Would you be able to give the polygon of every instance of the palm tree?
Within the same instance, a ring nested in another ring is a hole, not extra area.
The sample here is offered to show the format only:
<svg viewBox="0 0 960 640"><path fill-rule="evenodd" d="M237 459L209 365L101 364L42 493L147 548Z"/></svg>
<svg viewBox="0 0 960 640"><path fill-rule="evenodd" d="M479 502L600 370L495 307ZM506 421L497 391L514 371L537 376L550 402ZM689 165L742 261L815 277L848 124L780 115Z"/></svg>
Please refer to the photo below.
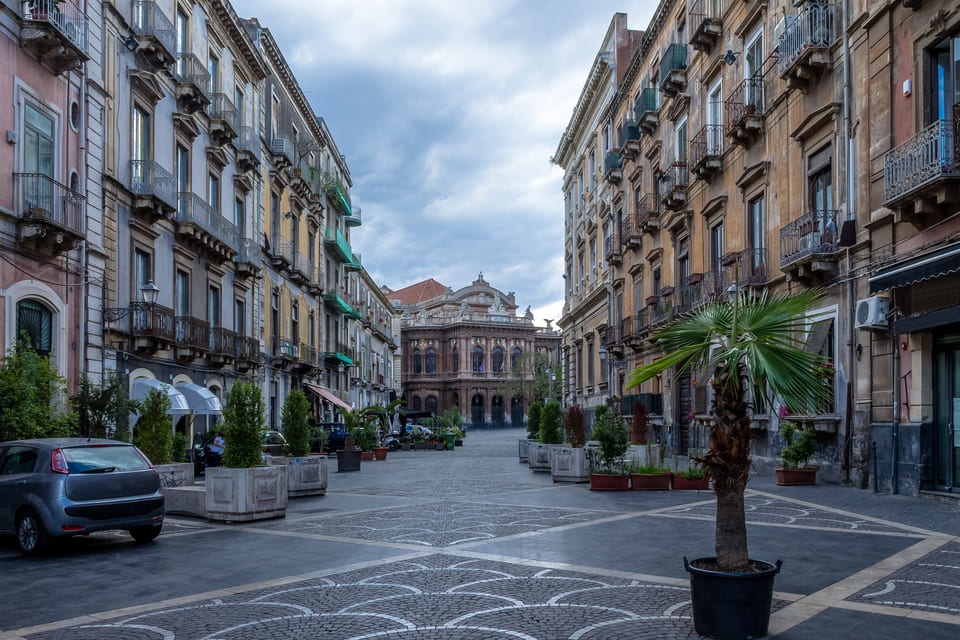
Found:
<svg viewBox="0 0 960 640"><path fill-rule="evenodd" d="M715 371L712 381L714 416L708 452L696 460L713 478L717 502L715 544L717 569L732 572L747 570L749 565L744 507L744 493L750 469L750 416L753 408L747 394L750 389L754 398L763 397L770 405L778 398L793 412L816 411L827 398L827 390L816 370L822 357L804 351L802 338L809 329L807 314L822 297L820 291L811 290L791 295L762 293L756 296L738 292L730 301L712 303L691 315L680 318L654 335L654 344L665 356L636 370L629 376L628 387L633 388L675 366L677 374L689 369L705 369Z"/></svg>

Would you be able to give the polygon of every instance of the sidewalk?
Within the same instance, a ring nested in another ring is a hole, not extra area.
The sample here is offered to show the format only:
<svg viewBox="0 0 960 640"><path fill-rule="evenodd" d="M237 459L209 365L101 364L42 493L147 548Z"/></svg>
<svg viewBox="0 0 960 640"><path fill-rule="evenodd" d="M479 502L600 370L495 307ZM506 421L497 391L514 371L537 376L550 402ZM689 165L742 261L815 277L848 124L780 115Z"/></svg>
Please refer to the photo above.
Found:
<svg viewBox="0 0 960 640"><path fill-rule="evenodd" d="M554 486L548 474L534 474L516 461L519 430L473 431L456 451L391 452L385 462L364 463L361 472L331 475L327 497L292 499L286 519L240 525L222 525L172 516L155 545L134 546L126 535L104 534L73 542L56 556L37 560L18 557L9 542L0 548L5 570L0 575L0 640L19 638L331 638L503 639L694 638L683 557L712 556L714 499L710 492L589 492L587 485ZM783 638L960 637L960 506L832 486L776 487L773 477L752 477L747 498L751 557L784 562L777 580L771 631Z"/></svg>

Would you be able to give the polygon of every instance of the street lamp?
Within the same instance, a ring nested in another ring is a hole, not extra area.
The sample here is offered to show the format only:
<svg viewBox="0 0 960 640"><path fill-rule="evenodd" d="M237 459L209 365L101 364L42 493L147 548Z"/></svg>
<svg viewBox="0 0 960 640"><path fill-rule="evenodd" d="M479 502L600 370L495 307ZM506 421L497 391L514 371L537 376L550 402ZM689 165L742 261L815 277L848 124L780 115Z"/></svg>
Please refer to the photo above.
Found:
<svg viewBox="0 0 960 640"><path fill-rule="evenodd" d="M601 346L599 350L599 354L601 361L601 366L605 368L606 376L608 387L608 394L612 399L613 393L612 394L613 387L611 376L612 362L607 357L608 353L604 346Z"/></svg>
<svg viewBox="0 0 960 640"><path fill-rule="evenodd" d="M160 290L158 286L153 283L152 279L148 279L146 283L140 289L144 302L151 305L156 303L158 299Z"/></svg>
<svg viewBox="0 0 960 640"><path fill-rule="evenodd" d="M552 400L552 387L553 387L552 383L554 376L552 369L548 368L546 372L548 380L548 402Z"/></svg>

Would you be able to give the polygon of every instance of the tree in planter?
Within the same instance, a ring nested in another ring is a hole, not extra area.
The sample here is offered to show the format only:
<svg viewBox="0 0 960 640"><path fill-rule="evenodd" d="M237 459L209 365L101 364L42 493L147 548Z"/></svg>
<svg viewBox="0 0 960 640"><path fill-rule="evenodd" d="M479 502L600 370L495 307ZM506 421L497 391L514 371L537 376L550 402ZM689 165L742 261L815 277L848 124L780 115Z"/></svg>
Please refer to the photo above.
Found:
<svg viewBox="0 0 960 640"><path fill-rule="evenodd" d="M628 448L629 431L625 422L615 415L608 411L600 411L607 408L600 406L597 410L593 427L593 438L599 442L598 458L598 465L593 471L612 474L620 474L623 470L623 460Z"/></svg>
<svg viewBox="0 0 960 640"><path fill-rule="evenodd" d="M631 426L631 444L640 445L647 443L649 426L649 416L646 405L640 402L633 403Z"/></svg>
<svg viewBox="0 0 960 640"><path fill-rule="evenodd" d="M540 438L540 430L541 414L543 407L542 403L536 400L530 407L528 415L528 423L527 427L528 431L528 437L531 439L536 440Z"/></svg>
<svg viewBox="0 0 960 640"><path fill-rule="evenodd" d="M173 434L172 438L171 453L171 461L174 463L184 463L188 462L187 445L187 438L186 434L177 432Z"/></svg>
<svg viewBox="0 0 960 640"><path fill-rule="evenodd" d="M168 396L156 389L151 389L142 402L139 419L134 428L134 443L147 457L154 465L169 464L172 459L172 451L173 433L171 416L167 413L171 406Z"/></svg>
<svg viewBox="0 0 960 640"><path fill-rule="evenodd" d="M249 468L263 465L262 449L266 428L265 417L265 404L259 388L254 384L239 380L232 386L223 415L222 427L225 441L225 448L223 458L223 466L230 468Z"/></svg>
<svg viewBox="0 0 960 640"><path fill-rule="evenodd" d="M786 445L781 452L784 468L793 469L805 468L809 458L816 452L816 432L812 429L803 429L793 421L787 421L780 424L780 433Z"/></svg>
<svg viewBox="0 0 960 640"><path fill-rule="evenodd" d="M574 405L568 408L564 418L564 429L567 440L573 448L583 447L586 441L586 423L584 414L579 405Z"/></svg>
<svg viewBox="0 0 960 640"><path fill-rule="evenodd" d="M791 295L761 293L755 296L741 291L730 300L707 305L692 315L682 317L658 332L654 337L655 345L665 355L651 364L639 368L630 375L627 387L632 388L674 367L677 374L692 368L709 367L714 370L713 389L714 424L711 429L709 451L695 460L712 476L717 500L715 544L717 569L726 572L741 572L749 568L744 505L744 492L750 469L750 405L747 400L747 390L752 387L772 404L774 398L781 397L792 410L814 410L826 400L826 390L816 371L821 356L805 352L800 338L808 329L806 315L822 298L821 292L811 290Z"/></svg>
<svg viewBox="0 0 960 640"><path fill-rule="evenodd" d="M309 425L310 407L309 401L304 393L297 389L293 389L287 396L281 410L281 424L282 432L287 443L287 453L294 457L306 457L310 451L310 429Z"/></svg>
<svg viewBox="0 0 960 640"><path fill-rule="evenodd" d="M540 442L547 444L562 444L562 439L561 426L562 412L559 401L551 401L544 404L540 422Z"/></svg>
<svg viewBox="0 0 960 640"><path fill-rule="evenodd" d="M71 401L77 421L77 435L83 437L128 439L129 423L129 414L137 410L138 402L129 398L122 377L118 371L108 372L103 384L96 384L84 373L80 380L77 394L71 397Z"/></svg>
<svg viewBox="0 0 960 640"><path fill-rule="evenodd" d="M43 356L31 347L29 337L25 335L6 353L0 366L0 441L35 438L68 436L70 432L70 420L60 409L62 396L66 389L66 382L48 356Z"/></svg>

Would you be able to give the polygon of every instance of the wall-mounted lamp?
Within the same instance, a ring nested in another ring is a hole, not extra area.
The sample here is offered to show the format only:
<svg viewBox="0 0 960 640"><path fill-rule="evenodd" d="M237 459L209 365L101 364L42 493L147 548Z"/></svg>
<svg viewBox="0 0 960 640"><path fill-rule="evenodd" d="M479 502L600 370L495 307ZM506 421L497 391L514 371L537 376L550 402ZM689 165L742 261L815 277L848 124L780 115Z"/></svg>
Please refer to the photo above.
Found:
<svg viewBox="0 0 960 640"><path fill-rule="evenodd" d="M723 58L724 62L728 65L732 65L735 64L738 54L729 49L724 53Z"/></svg>
<svg viewBox="0 0 960 640"><path fill-rule="evenodd" d="M158 286L153 283L152 279L148 279L146 283L141 287L141 291L144 302L151 304L155 304L158 299L160 290Z"/></svg>
<svg viewBox="0 0 960 640"><path fill-rule="evenodd" d="M130 34L122 41L126 49L131 52L135 52L139 46L139 42L138 38L134 34Z"/></svg>
<svg viewBox="0 0 960 640"><path fill-rule="evenodd" d="M859 360L860 362L863 350L863 349L862 345L858 343L855 347L856 358L858 362Z"/></svg>
<svg viewBox="0 0 960 640"><path fill-rule="evenodd" d="M293 215L291 211L288 211L283 214L284 219L290 219L292 216Z"/></svg>

